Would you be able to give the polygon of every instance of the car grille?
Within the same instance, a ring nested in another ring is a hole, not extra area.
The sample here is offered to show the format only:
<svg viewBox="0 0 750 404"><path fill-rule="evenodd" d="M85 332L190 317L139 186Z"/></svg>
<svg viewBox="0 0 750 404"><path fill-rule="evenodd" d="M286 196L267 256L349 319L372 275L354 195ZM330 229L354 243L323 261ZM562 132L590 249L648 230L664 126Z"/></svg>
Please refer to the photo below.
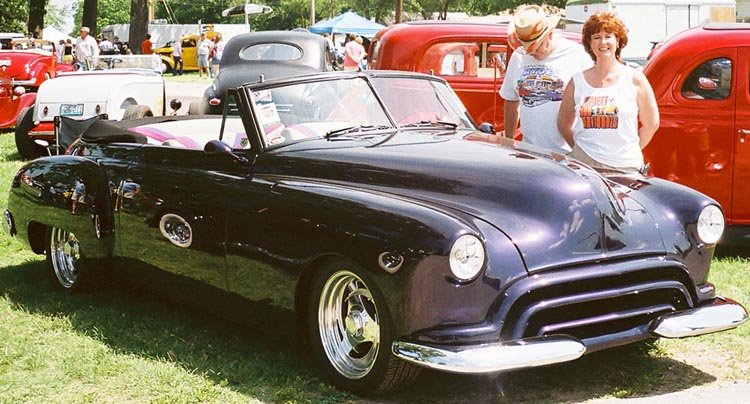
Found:
<svg viewBox="0 0 750 404"><path fill-rule="evenodd" d="M506 314L502 334L502 339L513 339L558 334L570 335L583 340L589 350L597 349L598 345L611 346L649 337L648 326L652 320L662 314L692 308L696 300L695 289L686 268L678 262L661 258L625 260L580 268L570 268L538 274L511 286L506 300L502 305L499 315Z"/></svg>

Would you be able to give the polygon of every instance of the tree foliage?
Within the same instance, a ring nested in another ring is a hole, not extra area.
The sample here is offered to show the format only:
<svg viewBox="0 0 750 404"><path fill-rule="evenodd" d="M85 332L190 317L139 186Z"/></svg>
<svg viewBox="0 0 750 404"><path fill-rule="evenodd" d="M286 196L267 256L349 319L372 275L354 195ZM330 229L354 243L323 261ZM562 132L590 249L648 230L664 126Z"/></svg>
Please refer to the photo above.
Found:
<svg viewBox="0 0 750 404"><path fill-rule="evenodd" d="M544 4L564 8L566 0L403 0L403 12L413 17L430 18L435 14L463 11L471 15L484 15L513 10L521 4ZM171 23L190 24L200 21L204 23L244 23L244 17L222 17L220 12L229 7L246 4L244 0L154 0L154 18L166 20ZM273 8L273 13L266 15L250 15L249 21L253 30L285 30L300 27L307 27L311 24L310 13L310 0L253 0L254 3L267 5ZM315 0L315 22L320 21L349 10L381 23L391 23L395 12L396 0ZM96 34L103 27L111 24L132 22L131 3L147 5L147 0L100 0L93 7L98 14L95 18ZM50 0L1 0L0 5L0 31L11 32L26 32L29 21L29 4L40 1L46 4ZM84 5L86 1L96 3L97 0L78 0L73 9L75 30L82 25ZM47 14L44 18L44 24L55 25L58 20L50 15L54 10L47 6Z"/></svg>
<svg viewBox="0 0 750 404"><path fill-rule="evenodd" d="M0 3L0 32L13 32L22 33L26 31L26 25L28 14L28 1L24 0L2 0Z"/></svg>

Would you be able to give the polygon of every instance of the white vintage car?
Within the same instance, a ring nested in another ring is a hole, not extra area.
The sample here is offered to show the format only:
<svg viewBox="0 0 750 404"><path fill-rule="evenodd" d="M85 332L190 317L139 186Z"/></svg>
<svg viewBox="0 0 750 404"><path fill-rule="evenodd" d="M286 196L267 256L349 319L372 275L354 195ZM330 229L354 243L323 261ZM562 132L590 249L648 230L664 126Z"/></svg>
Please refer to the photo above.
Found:
<svg viewBox="0 0 750 404"><path fill-rule="evenodd" d="M161 61L158 55L100 55L88 61L86 70L61 74L51 80L46 80L39 88L34 106L23 110L18 115L15 133L16 146L20 155L25 159L29 159L48 154L49 150L45 145L57 145L54 132L54 119L58 116L83 120L97 116L112 120L132 119L153 116L161 116L165 114L165 85L161 73Z"/></svg>

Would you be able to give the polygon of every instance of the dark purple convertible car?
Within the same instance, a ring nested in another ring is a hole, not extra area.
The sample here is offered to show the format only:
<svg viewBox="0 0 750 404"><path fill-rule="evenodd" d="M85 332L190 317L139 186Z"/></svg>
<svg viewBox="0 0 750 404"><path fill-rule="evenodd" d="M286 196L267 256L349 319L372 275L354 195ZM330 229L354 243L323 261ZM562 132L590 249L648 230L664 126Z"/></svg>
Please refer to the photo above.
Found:
<svg viewBox="0 0 750 404"><path fill-rule="evenodd" d="M669 181L618 172L599 172L564 156L507 139L498 144L475 140L483 137L444 79L414 73L373 71L324 73L243 85L228 91L222 116L164 117L92 124L63 156L44 157L25 164L13 179L5 217L10 233L47 258L51 277L60 290L76 291L137 265L199 284L240 301L254 301L296 315L299 333L307 338L313 356L334 385L362 394L381 393L412 380L422 367L457 373L485 374L570 361L594 351L658 337L679 338L735 328L748 318L744 306L718 295L708 278L710 262L724 226L721 206L704 195ZM199 299L190 290L182 295Z"/></svg>

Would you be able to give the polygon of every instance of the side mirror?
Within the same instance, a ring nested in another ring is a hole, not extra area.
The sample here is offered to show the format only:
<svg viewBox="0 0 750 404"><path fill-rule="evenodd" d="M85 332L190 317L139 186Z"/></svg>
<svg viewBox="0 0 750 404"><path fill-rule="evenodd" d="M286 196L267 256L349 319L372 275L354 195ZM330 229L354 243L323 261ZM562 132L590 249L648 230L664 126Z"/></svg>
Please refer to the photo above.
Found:
<svg viewBox="0 0 750 404"><path fill-rule="evenodd" d="M230 146L218 140L211 140L204 146L204 151L208 154L225 154L242 163L246 163L249 161L244 157L240 156L232 152L232 150Z"/></svg>
<svg viewBox="0 0 750 404"><path fill-rule="evenodd" d="M479 131L483 133L491 134L495 134L494 126L488 122L484 122L479 125Z"/></svg>
<svg viewBox="0 0 750 404"><path fill-rule="evenodd" d="M698 86L701 90L712 91L716 90L718 87L716 82L710 78L706 77L699 77L698 80Z"/></svg>

